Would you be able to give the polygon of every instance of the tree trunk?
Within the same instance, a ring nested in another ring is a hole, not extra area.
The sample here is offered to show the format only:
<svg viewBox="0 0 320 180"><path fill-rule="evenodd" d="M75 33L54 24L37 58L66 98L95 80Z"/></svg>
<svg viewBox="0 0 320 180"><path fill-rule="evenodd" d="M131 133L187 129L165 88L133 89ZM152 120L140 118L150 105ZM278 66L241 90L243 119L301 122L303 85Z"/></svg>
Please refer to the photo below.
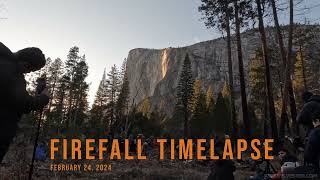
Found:
<svg viewBox="0 0 320 180"><path fill-rule="evenodd" d="M228 6L226 6L226 23L227 41L227 46L228 70L229 78L230 96L231 113L232 127L232 138L236 139L238 135L237 123L235 105L234 89L233 74L232 56L231 45L231 41L230 22L230 14L228 8ZM226 5L228 5L227 2Z"/></svg>
<svg viewBox="0 0 320 180"><path fill-rule="evenodd" d="M267 96L265 96L264 101L264 125L263 124L264 132L264 137L265 139L269 138L269 128L268 123L269 117L269 113L268 108L269 110L268 100ZM265 88L264 86L264 90L265 92Z"/></svg>
<svg viewBox="0 0 320 180"><path fill-rule="evenodd" d="M185 109L186 107L184 114L184 135L185 139L187 137L189 137L189 133L188 128L189 128L188 123L188 111L186 106Z"/></svg>
<svg viewBox="0 0 320 180"><path fill-rule="evenodd" d="M240 29L239 12L237 0L234 0L235 14L236 35L237 43L237 47L239 66L239 73L240 83L241 95L242 107L243 119L245 131L245 137L249 139L251 138L251 134L250 121L248 111L247 99L246 94L246 88L244 70L243 64L242 49L241 42Z"/></svg>
<svg viewBox="0 0 320 180"><path fill-rule="evenodd" d="M273 13L274 20L276 31L276 35L278 40L281 56L281 57L283 64L283 68L285 69L285 73L284 78L285 78L284 85L284 89L282 93L283 94L282 99L283 103L282 104L281 116L280 127L280 137L284 135L285 128L285 122L288 121L287 107L288 95L289 93L290 95L291 115L293 119L293 125L295 125L297 132L299 135L299 131L297 127L295 122L297 111L295 106L295 102L293 92L292 82L290 78L290 74L288 74L287 64L288 64L285 50L284 46L282 33L281 30L279 23L276 6L275 0L271 0L271 2ZM287 74L289 75L289 79L287 79ZM291 47L290 49L290 56L291 54ZM292 12L292 17L293 15L293 10ZM291 39L291 43L292 45L292 41Z"/></svg>
<svg viewBox="0 0 320 180"><path fill-rule="evenodd" d="M301 61L302 71L303 79L304 87L304 91L307 91L308 90L306 77L305 70L304 57L303 56L302 47L300 44L299 49Z"/></svg>
<svg viewBox="0 0 320 180"><path fill-rule="evenodd" d="M261 7L261 2L260 0L256 0L258 12L259 26L259 31L261 36L263 55L265 66L265 87L266 93L268 100L268 107L271 124L272 133L272 137L274 140L277 145L278 139L278 132L276 116L274 102L273 93L273 89L271 79L270 70L270 66L268 48L265 31L263 19L263 15Z"/></svg>
<svg viewBox="0 0 320 180"><path fill-rule="evenodd" d="M293 126L296 131L295 132L298 136L299 134L299 130L298 126L296 122L297 116L297 109L295 99L293 88L291 76L290 77L288 84L289 82L289 95L290 109L292 120L292 128ZM292 129L288 129L291 134L294 135ZM288 123L289 125L289 122Z"/></svg>
<svg viewBox="0 0 320 180"><path fill-rule="evenodd" d="M284 96L282 104L282 108L280 126L280 137L282 140L285 136L285 126L287 120L288 122L287 108L288 98L290 98L291 99L295 97L289 97L290 89L290 83L291 85L292 88L292 83L289 82L291 81L290 77L291 73L291 59L292 53L293 25L293 0L290 0L290 18L289 29L288 36L289 34L288 40L288 44L287 59L285 71L285 81ZM295 109L291 109L291 112L295 111L293 110ZM290 105L293 105L291 102ZM293 123L295 120L294 118L294 120Z"/></svg>
<svg viewBox="0 0 320 180"><path fill-rule="evenodd" d="M73 99L73 95L72 91L74 90L70 89L69 91L69 95L68 99L69 98L68 104L69 108L68 106L68 112L67 125L67 129L70 130L70 128L72 121L71 123L72 117L72 109Z"/></svg>

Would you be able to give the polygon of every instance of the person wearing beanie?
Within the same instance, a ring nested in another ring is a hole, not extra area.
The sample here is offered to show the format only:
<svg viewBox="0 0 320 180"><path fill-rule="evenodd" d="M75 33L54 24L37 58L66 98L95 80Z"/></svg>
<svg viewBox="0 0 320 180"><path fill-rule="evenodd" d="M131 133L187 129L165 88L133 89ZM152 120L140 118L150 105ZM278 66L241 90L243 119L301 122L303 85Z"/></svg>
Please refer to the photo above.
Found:
<svg viewBox="0 0 320 180"><path fill-rule="evenodd" d="M16 134L17 125L23 114L27 114L33 111L42 109L49 101L49 94L47 89L45 89L37 95L33 96L28 93L26 89L26 82L24 76L27 73L33 72L41 69L46 64L45 56L39 48L26 48L14 53L11 52L10 49L0 42L0 86L1 84L0 93L0 163L5 155L12 140Z"/></svg>

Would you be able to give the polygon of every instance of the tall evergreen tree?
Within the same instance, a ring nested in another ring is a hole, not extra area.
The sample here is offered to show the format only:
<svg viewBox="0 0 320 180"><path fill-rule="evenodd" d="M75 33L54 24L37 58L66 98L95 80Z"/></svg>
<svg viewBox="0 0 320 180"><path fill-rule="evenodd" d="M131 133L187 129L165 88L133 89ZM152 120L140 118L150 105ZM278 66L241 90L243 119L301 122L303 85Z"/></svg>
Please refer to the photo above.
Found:
<svg viewBox="0 0 320 180"><path fill-rule="evenodd" d="M307 85L306 81L304 67L305 69L302 53L304 53L299 51L297 55L295 65L294 63L293 73L294 77L293 81L293 85L296 97L297 97L297 105L299 109L301 109L303 104L302 99L302 95L303 93L306 89Z"/></svg>
<svg viewBox="0 0 320 180"><path fill-rule="evenodd" d="M121 71L121 87L119 95L117 99L116 106L116 126L117 126L126 130L124 131L127 132L128 128L129 118L128 120L129 108L129 92L130 94L129 84L126 65L126 59L125 59L122 66Z"/></svg>
<svg viewBox="0 0 320 180"><path fill-rule="evenodd" d="M187 137L189 136L189 120L191 109L190 103L192 98L193 92L193 88L194 80L192 76L191 65L190 61L189 56L190 55L186 54L183 64L182 69L180 73L179 82L177 89L177 99L176 110L179 115L183 118L183 122L184 136Z"/></svg>
<svg viewBox="0 0 320 180"><path fill-rule="evenodd" d="M59 91L59 82L62 77L63 71L63 63L60 58L57 58L51 63L48 69L47 76L47 85L50 89L50 97L49 103L46 110L44 111L44 115L46 118L45 127L48 129L53 126L54 127L58 127L56 126L60 123L56 122L56 117L52 117L53 104L57 102L58 101L57 94Z"/></svg>
<svg viewBox="0 0 320 180"><path fill-rule="evenodd" d="M192 95L190 107L191 107L192 119L199 119L204 112L205 114L206 108L206 97L202 89L201 80L195 80L193 88L193 95Z"/></svg>
<svg viewBox="0 0 320 180"><path fill-rule="evenodd" d="M208 113L209 111L209 113L213 111L214 105L215 104L214 99L214 94L213 90L211 86L210 85L206 93L206 109Z"/></svg>
<svg viewBox="0 0 320 180"><path fill-rule="evenodd" d="M193 91L193 95L191 99L191 108L192 114L191 118L190 123L191 134L194 136L201 137L205 137L210 134L209 133L207 123L206 101L206 97L202 89L201 81L197 79L194 83Z"/></svg>
<svg viewBox="0 0 320 180"><path fill-rule="evenodd" d="M230 113L229 114L230 109L228 104L229 100L230 93L227 93L231 91L225 91L224 96L223 96L222 92L219 93L216 101L215 108L213 113L214 117L214 131L219 134L230 134L232 129L232 125ZM225 90L229 89L227 88L225 88Z"/></svg>
<svg viewBox="0 0 320 180"><path fill-rule="evenodd" d="M106 71L104 68L104 72L101 80L100 81L98 89L96 93L94 101L93 106L97 106L101 107L106 105L107 103L107 92L108 84L106 78Z"/></svg>
<svg viewBox="0 0 320 180"><path fill-rule="evenodd" d="M91 127L96 129L96 133L95 131L96 136L99 136L103 134L107 129L107 124L105 116L105 110L107 106L107 92L108 84L106 80L106 70L104 70L104 72L99 84L99 86L95 96L94 102L90 111L90 121Z"/></svg>
<svg viewBox="0 0 320 180"><path fill-rule="evenodd" d="M250 98L250 105L254 107L255 111L258 115L262 115L265 111L264 110L265 104L265 100L261 98L265 96L266 95L265 86L265 80L264 69L263 56L261 50L257 50L255 53L254 57L250 59L249 70L249 88L251 89Z"/></svg>
<svg viewBox="0 0 320 180"><path fill-rule="evenodd" d="M106 116L108 120L108 124L111 131L112 129L115 121L116 109L116 101L118 96L120 92L120 79L119 72L115 64L111 68L110 72L107 75L107 80L108 84L107 93L108 101L107 114Z"/></svg>
<svg viewBox="0 0 320 180"><path fill-rule="evenodd" d="M67 56L67 59L65 63L65 69L66 71L65 76L68 77L64 79L67 80L66 84L68 93L66 97L67 99L67 113L66 126L69 130L71 128L72 124L72 110L74 106L75 86L74 81L74 77L77 64L77 63L79 59L79 48L77 47L71 47Z"/></svg>
<svg viewBox="0 0 320 180"><path fill-rule="evenodd" d="M306 91L310 89L311 84L318 84L314 82L312 82L313 77L319 75L319 74L313 72L312 67L317 67L316 62L315 64L312 60L316 59L315 55L311 52L315 50L314 49L313 47L317 47L315 41L316 38L317 40L317 35L315 34L319 33L319 29L316 26L310 25L306 23L305 25L296 24L295 27L293 37L293 45L298 48L297 49L296 61L295 65L296 65L294 72L299 73L294 76L295 80L294 85L296 94L294 94L298 97L297 100L301 99L301 94L297 93L297 84L298 85L296 81L298 78L300 82L302 87L299 88L299 91ZM314 73L309 73L312 72ZM300 104L301 106L301 101Z"/></svg>
<svg viewBox="0 0 320 180"><path fill-rule="evenodd" d="M73 124L73 129L77 129L81 127L86 118L88 107L87 95L89 86L85 81L85 80L88 75L88 64L87 66L85 55L81 56L83 57L80 57L76 65L74 77L73 82L75 88L74 91L74 96L73 98L74 106L71 112L72 112L72 118L71 120Z"/></svg>
<svg viewBox="0 0 320 180"><path fill-rule="evenodd" d="M150 102L148 97L145 97L141 103L138 107L138 111L142 113L144 116L149 117L150 117L151 109L151 107Z"/></svg>

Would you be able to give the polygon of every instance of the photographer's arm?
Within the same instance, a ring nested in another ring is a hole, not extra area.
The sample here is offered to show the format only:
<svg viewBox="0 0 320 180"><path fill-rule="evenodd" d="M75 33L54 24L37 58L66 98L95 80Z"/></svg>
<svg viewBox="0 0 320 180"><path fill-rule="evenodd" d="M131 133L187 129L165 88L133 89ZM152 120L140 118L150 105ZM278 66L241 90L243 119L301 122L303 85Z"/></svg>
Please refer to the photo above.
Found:
<svg viewBox="0 0 320 180"><path fill-rule="evenodd" d="M26 89L26 86L24 78L23 79L19 78L20 79L16 80L16 84L13 93L14 91L13 98L14 102L12 103L17 107L18 111L19 112L25 114L35 110L41 110L44 106L48 104L49 100L49 97L44 93L39 94L41 95L33 96L29 95L29 94Z"/></svg>
<svg viewBox="0 0 320 180"><path fill-rule="evenodd" d="M49 97L43 94L42 94L35 96L30 96L29 94L25 97L24 101L25 101L24 105L24 109L23 113L30 113L32 111L39 110L43 109L45 105L47 105L49 101Z"/></svg>

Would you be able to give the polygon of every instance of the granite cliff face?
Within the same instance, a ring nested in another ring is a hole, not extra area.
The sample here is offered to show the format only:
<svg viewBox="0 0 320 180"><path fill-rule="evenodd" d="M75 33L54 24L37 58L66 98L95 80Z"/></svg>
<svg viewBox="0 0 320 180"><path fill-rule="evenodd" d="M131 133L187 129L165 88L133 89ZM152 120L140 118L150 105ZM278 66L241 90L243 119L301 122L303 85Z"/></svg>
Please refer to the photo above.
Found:
<svg viewBox="0 0 320 180"><path fill-rule="evenodd" d="M190 46L178 48L154 49L143 49L141 48L130 50L127 60L131 102L137 104L145 98L149 98L153 109L162 106L165 108L165 112L170 116L172 114L175 104L175 99L176 89L179 79L179 75L186 53L188 53L191 60L193 77L202 81L203 90L207 91L208 86L212 86L216 96L218 92L220 92L225 82L228 81L228 75L226 43L225 38L219 38L217 39L198 43ZM260 46L260 41L259 32L252 30L242 33L242 47L246 77L248 79L248 71L249 59L253 57L256 51ZM240 111L240 96L237 54L235 44L233 43L233 50L232 54L233 58L233 65L235 84L237 110ZM272 30L267 34L271 42L275 39L272 35ZM251 91L247 89L247 95Z"/></svg>

